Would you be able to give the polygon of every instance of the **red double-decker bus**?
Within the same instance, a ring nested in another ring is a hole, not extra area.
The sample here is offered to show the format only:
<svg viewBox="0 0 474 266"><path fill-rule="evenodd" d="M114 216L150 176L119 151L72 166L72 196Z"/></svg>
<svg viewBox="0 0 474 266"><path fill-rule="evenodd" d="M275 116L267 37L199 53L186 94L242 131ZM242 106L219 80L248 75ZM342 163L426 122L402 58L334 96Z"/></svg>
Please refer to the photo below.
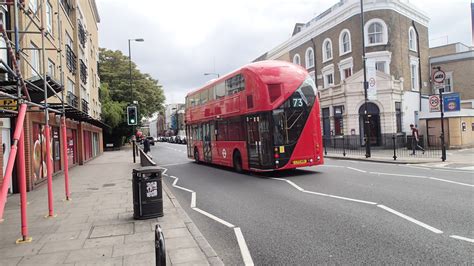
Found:
<svg viewBox="0 0 474 266"><path fill-rule="evenodd" d="M232 167L239 172L243 170L258 171L280 170L317 165L323 163L323 150L320 121L320 110L315 84L305 69L298 65L280 61L263 61L250 64L207 84L203 87L189 93L186 97L186 111L185 115L188 157L198 162L205 162Z"/></svg>

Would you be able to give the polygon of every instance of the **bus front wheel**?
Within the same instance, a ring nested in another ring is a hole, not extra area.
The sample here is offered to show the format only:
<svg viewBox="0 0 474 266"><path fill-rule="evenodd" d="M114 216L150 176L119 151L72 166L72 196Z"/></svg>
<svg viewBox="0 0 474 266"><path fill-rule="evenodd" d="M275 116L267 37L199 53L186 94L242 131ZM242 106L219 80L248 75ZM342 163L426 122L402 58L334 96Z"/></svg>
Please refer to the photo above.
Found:
<svg viewBox="0 0 474 266"><path fill-rule="evenodd" d="M242 161L241 156L239 151L235 151L233 157L233 165L236 172L241 173L243 171L242 166Z"/></svg>

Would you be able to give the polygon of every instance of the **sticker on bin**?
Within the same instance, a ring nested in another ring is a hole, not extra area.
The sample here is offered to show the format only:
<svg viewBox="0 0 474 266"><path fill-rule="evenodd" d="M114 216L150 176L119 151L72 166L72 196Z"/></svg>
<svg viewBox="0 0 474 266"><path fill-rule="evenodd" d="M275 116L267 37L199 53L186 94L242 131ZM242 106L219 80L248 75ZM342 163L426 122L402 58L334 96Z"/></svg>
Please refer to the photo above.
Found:
<svg viewBox="0 0 474 266"><path fill-rule="evenodd" d="M158 195L157 182L155 181L153 182L147 182L147 194L146 194L148 198L152 197L156 197Z"/></svg>

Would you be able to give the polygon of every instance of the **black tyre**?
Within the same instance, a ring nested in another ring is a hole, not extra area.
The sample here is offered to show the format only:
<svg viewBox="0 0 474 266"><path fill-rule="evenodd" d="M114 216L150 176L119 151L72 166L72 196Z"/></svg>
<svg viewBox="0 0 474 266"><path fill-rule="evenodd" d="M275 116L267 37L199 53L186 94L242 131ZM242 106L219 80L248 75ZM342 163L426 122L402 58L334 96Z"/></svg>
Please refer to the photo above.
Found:
<svg viewBox="0 0 474 266"><path fill-rule="evenodd" d="M242 159L239 151L235 151L233 157L233 166L235 171L239 173L242 173L243 170L242 165Z"/></svg>

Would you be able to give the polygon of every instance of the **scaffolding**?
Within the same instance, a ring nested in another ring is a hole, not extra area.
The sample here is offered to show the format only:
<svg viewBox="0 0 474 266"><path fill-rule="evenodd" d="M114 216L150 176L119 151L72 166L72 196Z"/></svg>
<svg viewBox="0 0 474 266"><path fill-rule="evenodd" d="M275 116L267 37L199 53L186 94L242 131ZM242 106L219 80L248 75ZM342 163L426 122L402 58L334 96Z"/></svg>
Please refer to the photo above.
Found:
<svg viewBox="0 0 474 266"><path fill-rule="evenodd" d="M18 239L16 243L26 243L32 240L28 233L27 208L27 202L24 123L27 112L44 112L44 130L46 150L47 185L48 197L48 213L46 217L55 217L53 202L53 193L52 184L53 164L51 156L51 132L48 114L53 113L61 116L61 147L65 185L65 199L70 201L67 144L66 131L66 110L69 106L65 101L63 60L62 25L60 10L56 13L58 32L59 37L56 43L52 38L48 38L49 33L46 28L46 0L39 0L35 11L25 5L25 0L8 0L0 3L3 6L7 6L10 15L9 24L4 21L0 21L0 34L5 42L8 55L10 64L0 59L0 67L8 79L0 84L0 99L8 99L17 104L16 108L4 105L0 107L0 117L8 117L16 119L11 148L0 192L0 222L2 220L13 170L16 160L17 174L20 194L21 216L21 232L22 238ZM56 82L48 74L46 51L55 51L59 57L60 82ZM21 41L28 34L41 35L41 46L37 48L20 47ZM20 62L24 62L38 76L33 80L26 80L22 74ZM40 55L40 66L38 70L24 50L37 50ZM19 17L21 13L27 22L22 24L27 26L19 30ZM49 97L54 97L59 100L60 104L51 104L47 102ZM58 7L62 4L57 0ZM9 25L10 29L5 28Z"/></svg>

